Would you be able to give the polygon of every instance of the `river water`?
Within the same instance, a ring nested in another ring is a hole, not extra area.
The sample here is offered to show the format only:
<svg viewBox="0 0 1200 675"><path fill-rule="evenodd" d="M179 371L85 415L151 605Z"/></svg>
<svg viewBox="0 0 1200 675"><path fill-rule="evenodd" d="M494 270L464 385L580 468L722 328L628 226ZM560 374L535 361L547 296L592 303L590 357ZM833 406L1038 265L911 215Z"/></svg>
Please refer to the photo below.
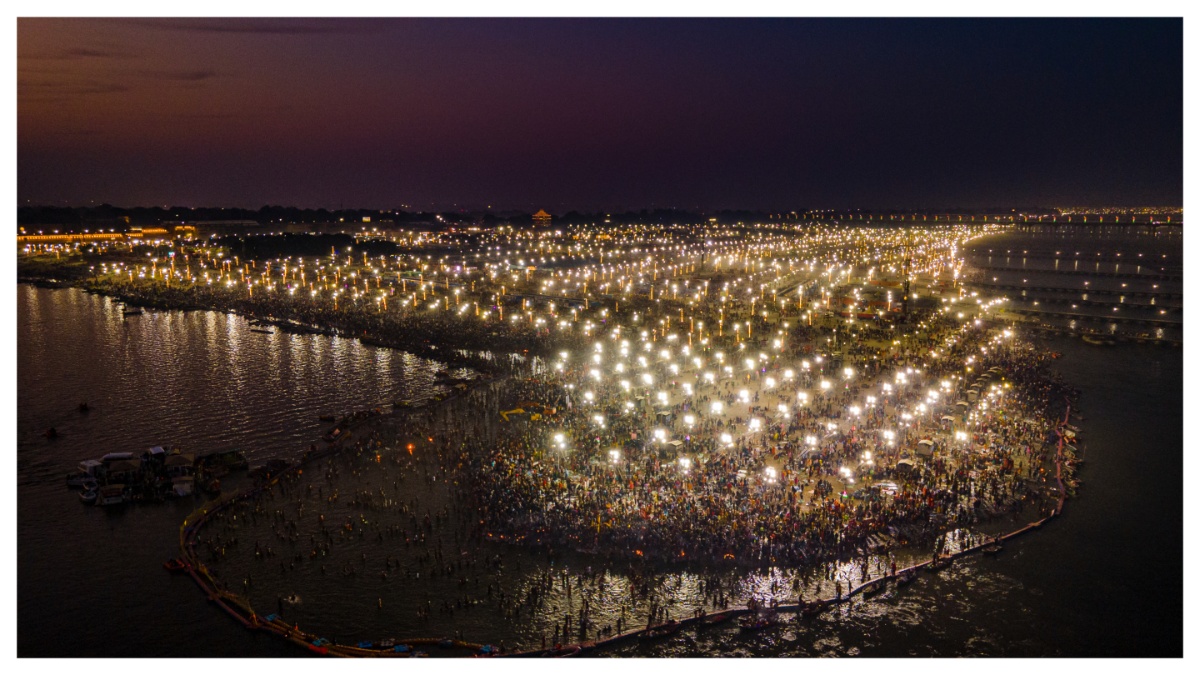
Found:
<svg viewBox="0 0 1200 675"><path fill-rule="evenodd" d="M178 523L200 503L192 500L125 507L115 512L83 506L62 479L80 460L164 443L200 453L242 448L254 463L273 457L293 458L324 432L317 416L382 405L398 399L425 400L437 393L436 363L338 338L256 333L242 318L210 312L155 312L125 319L114 301L75 290L51 290L18 285L18 654L22 656L296 656L300 652L281 641L244 630L208 604L190 579L165 574L160 563L177 554ZM1057 369L1081 390L1085 484L1059 520L1007 546L998 558L968 558L938 575L927 574L909 587L835 609L805 623L745 637L732 626L698 633L691 628L657 645L626 643L603 654L651 656L783 655L944 656L1180 656L1182 652L1182 349L1149 345L1093 346L1064 337L1046 339L1047 348L1063 353ZM292 613L347 640L385 637L381 625L392 624L401 638L418 630L402 592L389 597L376 616L361 609L374 606L384 584L363 579L352 593L314 590ZM439 636L457 627L468 640L531 647L548 625L515 625L486 610L474 610L434 623ZM556 560L509 551L505 560L508 578L539 575L546 567L580 569L589 560ZM1175 242L1136 237L1120 245L1128 251L1171 249ZM987 242L1006 246L1057 245L1034 234ZM287 591L264 580L257 607ZM683 572L671 580L684 595L697 580ZM614 576L608 592L622 593L622 580ZM42 433L52 425L61 435L51 442ZM86 416L75 409L83 400L92 408Z"/></svg>

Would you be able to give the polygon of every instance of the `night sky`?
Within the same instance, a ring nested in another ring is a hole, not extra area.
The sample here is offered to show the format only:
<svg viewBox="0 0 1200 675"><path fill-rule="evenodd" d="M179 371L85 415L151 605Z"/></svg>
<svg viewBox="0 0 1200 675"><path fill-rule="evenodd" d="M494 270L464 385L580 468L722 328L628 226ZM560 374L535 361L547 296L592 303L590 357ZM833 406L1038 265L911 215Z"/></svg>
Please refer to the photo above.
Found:
<svg viewBox="0 0 1200 675"><path fill-rule="evenodd" d="M1183 147L1182 19L1097 20L559 19L430 20L18 19L18 197L21 204L350 207L611 209L664 207L785 209L1027 205L1181 205Z"/></svg>

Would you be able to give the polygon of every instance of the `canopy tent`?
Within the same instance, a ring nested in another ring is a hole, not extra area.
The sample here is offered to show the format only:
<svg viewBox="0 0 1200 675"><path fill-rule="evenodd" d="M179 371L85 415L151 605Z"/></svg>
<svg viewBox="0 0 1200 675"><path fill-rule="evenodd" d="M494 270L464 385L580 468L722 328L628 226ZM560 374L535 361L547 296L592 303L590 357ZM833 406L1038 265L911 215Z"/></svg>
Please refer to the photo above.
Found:
<svg viewBox="0 0 1200 675"><path fill-rule="evenodd" d="M169 467L178 466L191 466L194 462L194 456L190 453L182 453L180 454L174 454L170 455L165 459L164 464Z"/></svg>

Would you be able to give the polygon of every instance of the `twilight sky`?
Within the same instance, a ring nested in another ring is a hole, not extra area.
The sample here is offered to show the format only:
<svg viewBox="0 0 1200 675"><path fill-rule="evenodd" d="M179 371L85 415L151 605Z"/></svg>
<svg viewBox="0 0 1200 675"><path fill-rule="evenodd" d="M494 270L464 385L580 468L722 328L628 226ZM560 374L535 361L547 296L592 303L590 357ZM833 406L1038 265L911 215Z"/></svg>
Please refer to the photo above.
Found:
<svg viewBox="0 0 1200 675"><path fill-rule="evenodd" d="M820 20L816 19L18 19L18 197L21 204L235 206L505 208L810 208L1023 205L1181 205L1183 124L1182 19Z"/></svg>

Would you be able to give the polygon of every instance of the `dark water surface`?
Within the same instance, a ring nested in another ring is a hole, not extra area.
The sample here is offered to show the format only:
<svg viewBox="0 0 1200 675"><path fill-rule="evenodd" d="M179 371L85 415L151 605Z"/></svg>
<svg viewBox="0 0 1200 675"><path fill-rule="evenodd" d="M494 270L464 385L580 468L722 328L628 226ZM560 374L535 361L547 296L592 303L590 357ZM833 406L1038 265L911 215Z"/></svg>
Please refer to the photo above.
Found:
<svg viewBox="0 0 1200 675"><path fill-rule="evenodd" d="M338 338L254 333L243 319L210 312L162 312L124 319L113 301L74 290L49 290L20 285L18 291L18 650L19 656L295 656L301 652L279 640L245 631L207 602L189 578L167 575L160 564L177 553L178 525L199 503L192 500L125 507L116 512L81 505L62 477L81 460L162 443L200 453L237 448L249 453L252 463L272 457L293 458L324 432L316 416L375 406L399 399L425 400L437 392L432 362ZM1082 390L1083 486L1061 519L1007 547L998 558L969 558L939 575L928 574L893 596L893 591L828 612L811 621L744 638L732 626L698 633L691 628L660 644L611 647L606 654L656 656L783 655L944 656L1180 656L1182 652L1182 349L1147 345L1093 346L1065 338L1047 340L1048 348L1062 352L1058 371ZM381 583L363 581L355 594L309 585L334 611L308 619L349 639L381 638L379 615L360 614L360 607L375 604ZM548 625L504 626L493 611L460 612L453 623L469 640L526 645ZM521 561L521 575L536 575L545 557L509 553L505 565ZM696 578L681 573L670 581L685 595ZM386 606L408 616L401 593ZM555 569L590 564L585 559L555 562ZM54 425L62 437L49 442L41 434ZM93 408L87 416L74 410L82 400ZM614 578L611 592L620 594L622 581Z"/></svg>
<svg viewBox="0 0 1200 675"><path fill-rule="evenodd" d="M153 445L178 446L198 454L233 449L244 450L253 464L273 457L294 458L325 432L319 416L384 405L398 399L426 400L439 390L433 383L437 364L406 354L327 336L255 333L244 318L212 312L153 312L125 318L116 302L76 290L52 290L18 285L18 313L18 653L22 656L148 656L294 654L293 649L248 633L214 611L189 578L167 575L161 562L178 554L178 526L201 501L186 499L154 505L127 505L114 512L82 505L63 479L81 461L120 451L141 452ZM60 436L51 442L42 435L53 426ZM76 411L81 401L92 409L86 416Z"/></svg>

